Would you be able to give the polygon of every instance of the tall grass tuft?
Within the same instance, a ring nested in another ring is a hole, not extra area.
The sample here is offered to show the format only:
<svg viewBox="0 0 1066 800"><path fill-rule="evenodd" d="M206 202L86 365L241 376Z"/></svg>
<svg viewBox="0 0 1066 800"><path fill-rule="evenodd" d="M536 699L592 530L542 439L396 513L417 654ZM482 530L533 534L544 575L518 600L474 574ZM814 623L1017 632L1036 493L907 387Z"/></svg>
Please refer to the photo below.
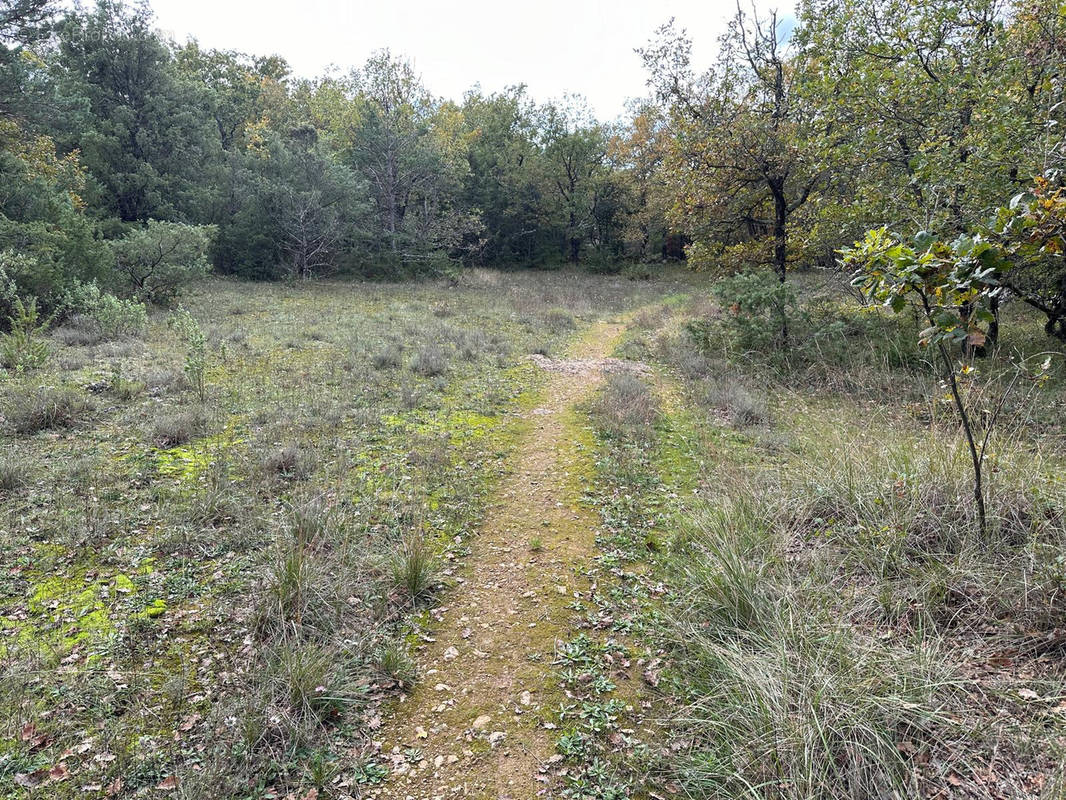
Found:
<svg viewBox="0 0 1066 800"><path fill-rule="evenodd" d="M30 434L45 430L67 428L71 427L84 418L93 410L93 404L81 392L69 387L52 388L38 387L16 395L11 399L7 412L8 419L15 432L21 434Z"/></svg>
<svg viewBox="0 0 1066 800"><path fill-rule="evenodd" d="M654 435L653 427L660 417L660 412L657 399L647 384L637 376L624 372L610 375L592 410L597 422L607 433L615 438L639 441L649 441Z"/></svg>
<svg viewBox="0 0 1066 800"><path fill-rule="evenodd" d="M436 580L436 558L430 545L420 532L413 532L406 534L398 550L389 560L389 573L395 590L408 601L415 603L429 594Z"/></svg>
<svg viewBox="0 0 1066 800"><path fill-rule="evenodd" d="M696 524L697 531L672 556L682 591L671 612L678 661L693 701L679 719L692 745L677 765L677 778L691 796L718 798L853 798L913 796L918 781L899 745L925 747L933 729L949 724L939 710L951 687L928 651L906 652L857 631L840 615L828 586L792 574L783 553L776 552L771 518L753 497L706 511Z"/></svg>

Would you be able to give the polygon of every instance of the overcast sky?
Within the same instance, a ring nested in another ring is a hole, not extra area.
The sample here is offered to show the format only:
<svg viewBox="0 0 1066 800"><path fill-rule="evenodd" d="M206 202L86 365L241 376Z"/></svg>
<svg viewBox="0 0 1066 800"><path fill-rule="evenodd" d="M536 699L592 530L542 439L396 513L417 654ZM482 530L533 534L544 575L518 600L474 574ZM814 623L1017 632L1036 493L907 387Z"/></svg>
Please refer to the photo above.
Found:
<svg viewBox="0 0 1066 800"><path fill-rule="evenodd" d="M511 0L382 0L350 2L334 0L150 0L160 28L182 42L191 35L207 46L264 55L276 53L286 58L298 76L314 76L333 64L345 70L360 65L373 50L386 47L411 57L432 93L457 100L476 82L489 92L512 84L526 83L534 100L543 101L571 92L585 95L600 120L612 120L623 113L626 99L645 94L645 74L635 49L646 44L656 28L672 17L694 37L694 62L705 67L713 58L717 38L736 9L735 0L542 0L515 2ZM757 1L761 9L778 6L791 11L791 2Z"/></svg>

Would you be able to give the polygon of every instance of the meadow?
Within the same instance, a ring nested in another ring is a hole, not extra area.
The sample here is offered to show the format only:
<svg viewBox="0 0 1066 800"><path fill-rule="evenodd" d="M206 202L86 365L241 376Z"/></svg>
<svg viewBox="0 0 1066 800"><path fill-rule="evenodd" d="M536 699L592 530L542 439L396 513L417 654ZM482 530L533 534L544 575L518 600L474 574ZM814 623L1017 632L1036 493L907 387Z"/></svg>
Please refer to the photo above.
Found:
<svg viewBox="0 0 1066 800"><path fill-rule="evenodd" d="M186 293L178 307L153 311L142 334L109 336L77 315L49 333L45 365L4 379L0 591L0 795L15 797L429 797L453 790L482 797L506 783L517 797L618 798L1063 797L1066 560L1062 357L1056 353L1044 377L1011 390L991 439L987 493L990 527L980 531L970 497L970 468L956 418L910 320L860 305L829 272L799 275L792 346L783 352L701 276L662 267L623 277L572 271L506 273L471 269L456 280L400 284L325 282L267 285L211 278ZM1005 310L1001 351L975 363L967 397L987 404L1011 384L1010 358L1046 352L1036 322L1014 305ZM621 333L599 343L618 361L581 360L603 325ZM523 518L523 483L547 491ZM511 564L525 577L524 592L498 572ZM514 685L476 683L477 679L514 671ZM529 764L515 754L547 748Z"/></svg>
<svg viewBox="0 0 1066 800"><path fill-rule="evenodd" d="M541 379L528 355L555 353L592 317L629 307L650 290L643 283L570 274L503 274L473 271L459 284L430 282L410 285L319 283L279 286L211 280L185 296L182 312L153 313L145 334L105 340L90 321L76 318L51 333L47 365L3 381L2 542L5 560L0 586L0 743L0 784L5 795L22 791L43 796L124 795L174 783L184 796L260 796L271 787L306 781L323 786L337 774L338 740L353 781L377 782L382 776L360 761L380 701L410 686L417 673L407 643L426 620L418 615L437 594L470 544L487 493L504 469L518 419Z"/></svg>

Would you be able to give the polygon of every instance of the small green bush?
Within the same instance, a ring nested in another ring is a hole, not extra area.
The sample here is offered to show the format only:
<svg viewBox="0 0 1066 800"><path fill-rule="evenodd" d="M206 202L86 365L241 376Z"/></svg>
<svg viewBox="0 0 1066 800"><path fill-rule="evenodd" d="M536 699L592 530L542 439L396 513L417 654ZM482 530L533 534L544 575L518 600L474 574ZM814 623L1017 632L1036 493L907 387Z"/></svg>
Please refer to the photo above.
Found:
<svg viewBox="0 0 1066 800"><path fill-rule="evenodd" d="M750 272L738 274L718 281L712 286L715 297L726 308L722 320L734 346L743 351L767 351L780 339L782 314L791 326L797 315L797 302L794 290L790 284L780 282L776 276L769 272Z"/></svg>
<svg viewBox="0 0 1066 800"><path fill-rule="evenodd" d="M14 314L7 319L11 330L0 339L0 365L19 372L40 367L46 363L51 353L51 347L42 335L51 320L41 320L36 299L32 297L27 305L21 299L16 297L13 302Z"/></svg>
<svg viewBox="0 0 1066 800"><path fill-rule="evenodd" d="M116 270L123 278L130 293L147 302L166 305L173 302L185 286L206 274L209 269L206 254L215 232L213 226L199 226L151 220L145 226L134 229L123 238L109 243Z"/></svg>
<svg viewBox="0 0 1066 800"><path fill-rule="evenodd" d="M206 399L207 391L206 380L207 358L207 349L206 338L199 324L185 308L180 307L168 318L168 325L174 330L186 348L186 352L183 370L189 385L202 402Z"/></svg>
<svg viewBox="0 0 1066 800"><path fill-rule="evenodd" d="M133 300L123 300L110 293L102 292L96 284L77 284L68 294L67 302L68 308L92 321L98 328L102 339L109 340L127 336L137 336L143 333L147 323L147 309L144 303Z"/></svg>

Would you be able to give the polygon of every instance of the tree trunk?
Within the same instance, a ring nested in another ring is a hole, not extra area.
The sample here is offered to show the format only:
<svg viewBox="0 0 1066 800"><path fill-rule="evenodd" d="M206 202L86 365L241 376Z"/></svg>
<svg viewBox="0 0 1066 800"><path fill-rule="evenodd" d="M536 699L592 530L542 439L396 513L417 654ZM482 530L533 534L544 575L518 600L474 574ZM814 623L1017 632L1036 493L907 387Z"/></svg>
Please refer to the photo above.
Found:
<svg viewBox="0 0 1066 800"><path fill-rule="evenodd" d="M576 217L572 209L569 214L569 218L568 229L570 234L569 239L569 261L575 264L579 262L580 248L580 239L575 236L576 224Z"/></svg>
<svg viewBox="0 0 1066 800"><path fill-rule="evenodd" d="M784 285L787 278L787 237L786 226L788 214L788 205L782 191L773 191L775 210L773 230L774 240L774 266L780 284ZM782 347L787 347L789 338L787 311L783 301L779 304L780 324L780 343Z"/></svg>

